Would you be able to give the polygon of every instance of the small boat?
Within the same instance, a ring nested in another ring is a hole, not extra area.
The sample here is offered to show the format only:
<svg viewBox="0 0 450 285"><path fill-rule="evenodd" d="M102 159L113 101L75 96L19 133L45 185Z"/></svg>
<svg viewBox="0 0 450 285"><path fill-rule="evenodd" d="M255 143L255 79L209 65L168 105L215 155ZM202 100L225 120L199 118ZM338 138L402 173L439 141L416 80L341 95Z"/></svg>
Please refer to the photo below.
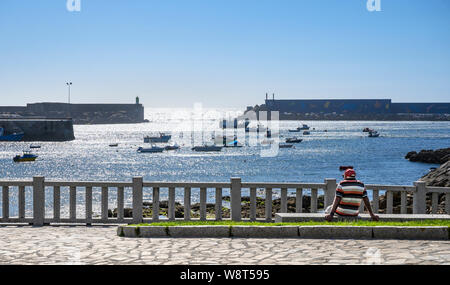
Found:
<svg viewBox="0 0 450 285"><path fill-rule="evenodd" d="M224 143L224 147L243 147L243 145L236 140L225 144Z"/></svg>
<svg viewBox="0 0 450 285"><path fill-rule="evenodd" d="M166 150L176 150L180 148L181 147L177 144L173 144L175 145L168 145L163 148Z"/></svg>
<svg viewBox="0 0 450 285"><path fill-rule="evenodd" d="M110 146L108 147L117 147L118 145L118 143L113 143L108 145Z"/></svg>
<svg viewBox="0 0 450 285"><path fill-rule="evenodd" d="M306 130L303 132L303 135L310 135L310 132Z"/></svg>
<svg viewBox="0 0 450 285"><path fill-rule="evenodd" d="M310 127L308 125L304 124L302 124L302 127L298 127L295 129L289 129L289 132L300 132L300 130L309 130Z"/></svg>
<svg viewBox="0 0 450 285"><path fill-rule="evenodd" d="M279 144L279 148L292 148L293 146L293 144L281 143Z"/></svg>
<svg viewBox="0 0 450 285"><path fill-rule="evenodd" d="M203 145L201 146L195 146L191 149L194 151L201 152L208 152L217 151L221 151L222 147L223 146L207 145Z"/></svg>
<svg viewBox="0 0 450 285"><path fill-rule="evenodd" d="M368 132L373 131L373 130L367 127L363 129L363 132Z"/></svg>
<svg viewBox="0 0 450 285"><path fill-rule="evenodd" d="M302 142L303 139L297 138L298 137L294 137L290 138L286 138L286 143L298 143Z"/></svg>
<svg viewBox="0 0 450 285"><path fill-rule="evenodd" d="M139 147L137 151L141 153L159 153L164 151L164 148L162 147L152 146L151 148L147 148Z"/></svg>
<svg viewBox="0 0 450 285"><path fill-rule="evenodd" d="M30 149L38 149L42 147L39 145L30 145Z"/></svg>
<svg viewBox="0 0 450 285"><path fill-rule="evenodd" d="M14 133L7 135L4 134L4 128L1 128L0 126L0 141L21 141L24 135L24 133L23 132L19 133Z"/></svg>
<svg viewBox="0 0 450 285"><path fill-rule="evenodd" d="M370 131L368 137L379 137L380 134L376 131Z"/></svg>
<svg viewBox="0 0 450 285"><path fill-rule="evenodd" d="M168 135L164 133L159 133L159 136L148 136L144 137L144 143L166 143L171 139L171 135Z"/></svg>
<svg viewBox="0 0 450 285"><path fill-rule="evenodd" d="M24 162L35 161L38 156L33 154L32 153L28 151L24 151L23 154L24 155L16 155L13 159L14 162Z"/></svg>

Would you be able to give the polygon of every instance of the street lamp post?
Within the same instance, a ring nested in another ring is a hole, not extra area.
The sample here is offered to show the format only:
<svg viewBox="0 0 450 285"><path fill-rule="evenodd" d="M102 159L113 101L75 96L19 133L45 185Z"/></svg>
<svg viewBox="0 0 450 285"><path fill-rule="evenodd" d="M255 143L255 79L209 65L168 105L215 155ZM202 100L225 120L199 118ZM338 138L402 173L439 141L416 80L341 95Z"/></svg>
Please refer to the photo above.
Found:
<svg viewBox="0 0 450 285"><path fill-rule="evenodd" d="M72 82L66 82L66 84L68 87L68 102L70 105L70 88L72 84Z"/></svg>
<svg viewBox="0 0 450 285"><path fill-rule="evenodd" d="M68 87L68 111L70 117L70 88L72 84L72 82L66 82L66 84Z"/></svg>

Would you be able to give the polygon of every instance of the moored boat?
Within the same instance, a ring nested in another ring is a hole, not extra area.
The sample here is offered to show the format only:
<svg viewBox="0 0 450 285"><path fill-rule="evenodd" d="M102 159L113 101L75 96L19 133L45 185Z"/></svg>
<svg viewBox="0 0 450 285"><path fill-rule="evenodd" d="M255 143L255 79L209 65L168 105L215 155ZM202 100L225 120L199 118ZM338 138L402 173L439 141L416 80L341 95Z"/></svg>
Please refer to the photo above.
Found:
<svg viewBox="0 0 450 285"><path fill-rule="evenodd" d="M301 128L300 126L295 129L290 129L287 131L292 132L300 132L302 130L308 130L311 128L308 125L304 124L303 123Z"/></svg>
<svg viewBox="0 0 450 285"><path fill-rule="evenodd" d="M21 141L24 135L24 133L23 132L19 133L15 133L6 135L4 133L4 129L0 127L0 141Z"/></svg>
<svg viewBox="0 0 450 285"><path fill-rule="evenodd" d="M168 145L163 148L166 150L176 150L180 148L181 147L177 144L173 144L175 145Z"/></svg>
<svg viewBox="0 0 450 285"><path fill-rule="evenodd" d="M159 153L164 151L164 148L162 147L152 146L151 148L147 148L139 147L137 151L141 153Z"/></svg>
<svg viewBox="0 0 450 285"><path fill-rule="evenodd" d="M286 138L285 142L288 143L298 143L302 142L303 139L297 138L298 137L293 137L291 138Z"/></svg>
<svg viewBox="0 0 450 285"><path fill-rule="evenodd" d="M205 152L220 151L222 150L222 146L210 145L204 145L200 146L195 146L191 149L194 151L201 152Z"/></svg>
<svg viewBox="0 0 450 285"><path fill-rule="evenodd" d="M148 136L144 137L144 143L166 143L171 139L171 135L168 135L164 133L159 133L159 135L157 136Z"/></svg>
<svg viewBox="0 0 450 285"><path fill-rule="evenodd" d="M374 130L370 131L368 137L379 137L380 134L376 131L372 131Z"/></svg>
<svg viewBox="0 0 450 285"><path fill-rule="evenodd" d="M33 154L32 153L28 151L24 151L23 154L24 155L16 155L13 159L14 162L29 162L34 161L36 160L38 156Z"/></svg>
<svg viewBox="0 0 450 285"><path fill-rule="evenodd" d="M293 146L293 144L281 143L279 144L279 148L292 148Z"/></svg>

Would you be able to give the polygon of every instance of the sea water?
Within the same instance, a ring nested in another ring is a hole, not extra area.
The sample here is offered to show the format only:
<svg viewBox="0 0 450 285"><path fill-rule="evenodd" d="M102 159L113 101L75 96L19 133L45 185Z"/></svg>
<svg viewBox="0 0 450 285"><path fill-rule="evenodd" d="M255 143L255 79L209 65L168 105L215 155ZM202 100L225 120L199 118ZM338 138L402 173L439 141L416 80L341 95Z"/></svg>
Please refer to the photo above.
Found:
<svg viewBox="0 0 450 285"><path fill-rule="evenodd" d="M33 151L40 157L33 163L14 163L12 157L29 148L30 142L0 142L0 180L31 180L33 176L44 176L46 180L79 181L131 181L132 177L141 176L147 181L188 181L229 182L231 177L240 177L243 182L308 182L321 183L326 178L341 179L340 165L352 165L356 171L358 179L367 184L410 185L438 165L410 162L403 157L410 151L450 147L450 122L403 121L279 121L280 141L292 136L299 136L304 140L293 148L279 149L275 156L261 156L261 147L247 146L240 148L225 148L220 152L195 152L191 150L192 142L196 145L211 141L213 132L220 133L220 120L224 117L232 117L243 113L237 109L203 109L201 115L192 109L177 109L169 108L147 109L144 117L151 122L138 124L74 125L75 140L68 142L32 142L42 147ZM178 150L159 153L137 153L138 146L150 146L143 143L143 136L166 132L172 135L171 143L176 143L182 147ZM77 194L77 217L84 214L84 189L80 188ZM10 216L17 215L17 189L11 188ZM62 188L61 199L62 216L68 214L68 189ZM289 133L287 129L293 129L302 124L309 124L311 134ZM51 216L52 190L46 188L46 215ZM100 189L94 189L94 213L99 213ZM26 211L30 214L32 206L31 189L26 188ZM367 127L377 130L381 135L377 138L370 138L362 130ZM116 191L109 191L110 209L116 208ZM126 189L125 206L131 206L131 189ZM176 199L182 203L183 189L176 189ZM198 202L198 189L193 189L192 203ZM143 199L151 201L151 190L145 190ZM214 191L208 191L208 202L214 202ZM167 199L167 190L161 192L161 200ZM119 143L118 147L108 147L112 143Z"/></svg>

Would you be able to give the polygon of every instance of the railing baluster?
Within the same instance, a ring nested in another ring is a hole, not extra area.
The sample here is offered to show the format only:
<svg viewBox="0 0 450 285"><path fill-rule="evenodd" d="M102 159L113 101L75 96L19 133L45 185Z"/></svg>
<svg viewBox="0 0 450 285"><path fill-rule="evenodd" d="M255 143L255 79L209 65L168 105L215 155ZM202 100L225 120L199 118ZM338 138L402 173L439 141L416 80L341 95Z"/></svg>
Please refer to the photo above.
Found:
<svg viewBox="0 0 450 285"><path fill-rule="evenodd" d="M70 216L70 221L73 222L76 220L76 188L75 186L71 186L69 196L70 194L69 200L70 206L69 204Z"/></svg>
<svg viewBox="0 0 450 285"><path fill-rule="evenodd" d="M54 186L53 189L53 219L56 223L60 222L60 186Z"/></svg>
<svg viewBox="0 0 450 285"><path fill-rule="evenodd" d="M301 188L297 188L296 191L296 213L302 213L303 211L303 189Z"/></svg>
<svg viewBox="0 0 450 285"><path fill-rule="evenodd" d="M373 190L373 198L372 203L373 211L374 213L378 213L379 211L379 190Z"/></svg>
<svg viewBox="0 0 450 285"><path fill-rule="evenodd" d="M88 225L92 223L92 187L88 186L87 186L85 190L86 190L85 195L85 206L86 222Z"/></svg>
<svg viewBox="0 0 450 285"><path fill-rule="evenodd" d="M445 196L445 208L446 214L449 214L450 216L450 193L446 193Z"/></svg>
<svg viewBox="0 0 450 285"><path fill-rule="evenodd" d="M137 224L142 222L143 218L143 178L141 177L134 177L133 180L133 187L132 191L133 198L132 202L133 208L132 212L133 218L133 223Z"/></svg>
<svg viewBox="0 0 450 285"><path fill-rule="evenodd" d="M153 187L152 206L152 222L158 222L159 220L159 208L160 210L159 203L159 187Z"/></svg>
<svg viewBox="0 0 450 285"><path fill-rule="evenodd" d="M205 221L206 219L206 200L207 192L206 188L202 187L201 189L200 187L200 219L201 221Z"/></svg>
<svg viewBox="0 0 450 285"><path fill-rule="evenodd" d="M189 187L185 187L184 192L184 220L190 220L190 214L191 196L191 188Z"/></svg>
<svg viewBox="0 0 450 285"><path fill-rule="evenodd" d="M393 212L393 192L391 191L386 191L387 202L386 211L387 214L392 214Z"/></svg>
<svg viewBox="0 0 450 285"><path fill-rule="evenodd" d="M121 186L117 188L117 217L119 222L123 222L124 218L124 187Z"/></svg>
<svg viewBox="0 0 450 285"><path fill-rule="evenodd" d="M265 198L265 215L266 221L272 221L272 189L270 188L266 188L265 193L266 197Z"/></svg>
<svg viewBox="0 0 450 285"><path fill-rule="evenodd" d="M252 221L256 221L256 210L257 206L256 203L257 199L256 194L256 188L250 188L250 220Z"/></svg>
<svg viewBox="0 0 450 285"><path fill-rule="evenodd" d="M103 186L101 190L101 218L103 222L106 222L108 219L108 187Z"/></svg>
<svg viewBox="0 0 450 285"><path fill-rule="evenodd" d="M433 192L432 195L432 214L437 214L438 206L438 199L439 193Z"/></svg>
<svg viewBox="0 0 450 285"><path fill-rule="evenodd" d="M215 219L219 221L222 220L222 188L216 188L215 199Z"/></svg>
<svg viewBox="0 0 450 285"><path fill-rule="evenodd" d="M287 213L287 189L285 188L281 188L281 199L280 212L283 213Z"/></svg>
<svg viewBox="0 0 450 285"><path fill-rule="evenodd" d="M44 188L45 178L41 176L35 176L37 177L33 177L33 225L36 226L43 226L44 224L45 208L45 195Z"/></svg>
<svg viewBox="0 0 450 285"><path fill-rule="evenodd" d="M3 186L2 189L2 218L4 219L8 219L9 217L9 186Z"/></svg>
<svg viewBox="0 0 450 285"><path fill-rule="evenodd" d="M313 213L317 213L317 194L318 190L316 189L311 189L311 207L310 212Z"/></svg>
<svg viewBox="0 0 450 285"><path fill-rule="evenodd" d="M402 191L401 194L401 214L406 214L407 212L407 193L406 191Z"/></svg>
<svg viewBox="0 0 450 285"><path fill-rule="evenodd" d="M25 186L19 186L18 200L19 214L19 219L24 219L25 217Z"/></svg>
<svg viewBox="0 0 450 285"><path fill-rule="evenodd" d="M170 221L174 221L175 219L175 188L173 187L169 187L168 192L168 218Z"/></svg>
<svg viewBox="0 0 450 285"><path fill-rule="evenodd" d="M447 215L450 215L450 193L446 193L445 196L445 213L447 213Z"/></svg>

